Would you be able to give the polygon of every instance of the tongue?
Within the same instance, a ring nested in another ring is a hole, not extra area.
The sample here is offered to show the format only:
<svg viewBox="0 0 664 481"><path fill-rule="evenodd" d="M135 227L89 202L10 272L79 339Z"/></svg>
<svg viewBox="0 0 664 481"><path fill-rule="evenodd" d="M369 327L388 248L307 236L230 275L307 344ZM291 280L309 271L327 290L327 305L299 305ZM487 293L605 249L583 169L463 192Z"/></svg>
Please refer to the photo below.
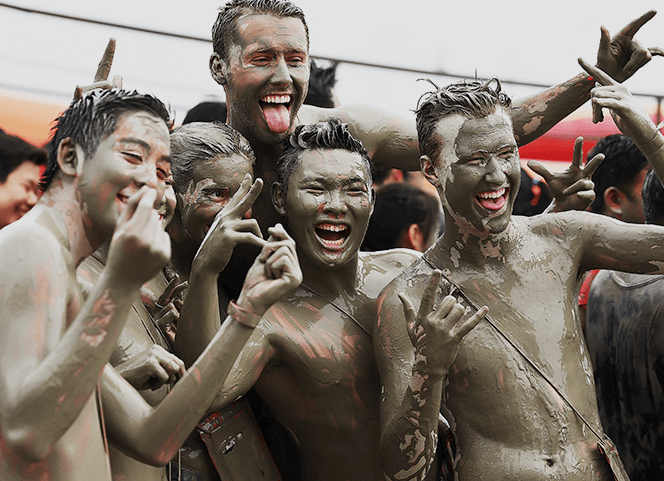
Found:
<svg viewBox="0 0 664 481"><path fill-rule="evenodd" d="M290 119L288 109L286 104L263 104L263 111L266 122L270 130L274 133L284 133L290 128Z"/></svg>
<svg viewBox="0 0 664 481"><path fill-rule="evenodd" d="M495 199L487 198L478 198L479 203L483 207L488 210L499 210L504 206L505 202L505 198L506 197L502 196Z"/></svg>

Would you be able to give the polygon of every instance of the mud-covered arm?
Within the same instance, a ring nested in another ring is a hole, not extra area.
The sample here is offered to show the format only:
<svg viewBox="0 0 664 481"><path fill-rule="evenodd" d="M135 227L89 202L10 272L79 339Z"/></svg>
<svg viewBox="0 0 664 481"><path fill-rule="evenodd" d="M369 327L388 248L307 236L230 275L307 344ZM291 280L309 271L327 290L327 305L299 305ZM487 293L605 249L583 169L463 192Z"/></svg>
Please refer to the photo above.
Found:
<svg viewBox="0 0 664 481"><path fill-rule="evenodd" d="M377 358L384 391L380 414L381 433L380 448L381 465L387 479L398 480L420 480L424 478L435 458L438 436L438 422L444 378L455 359L460 341L487 313L486 307L459 323L466 310L451 296L447 296L434 308L435 293L440 283L441 275L439 271L435 271L427 282L417 314L409 297L417 293L397 294L390 285L378 301L378 319L375 337Z"/></svg>
<svg viewBox="0 0 664 481"><path fill-rule="evenodd" d="M111 247L108 264L83 306L78 308L74 272L65 264L63 247L48 233L39 227L22 225L0 240L0 326L0 424L4 438L12 452L28 461L35 462L44 459L78 416L93 392L100 375L113 350L140 285L155 274L166 262L170 254L170 243L159 222L156 211L152 208L157 194L153 190L149 195L143 189L130 198L119 220ZM67 329L68 311L79 312Z"/></svg>
<svg viewBox="0 0 664 481"><path fill-rule="evenodd" d="M236 193L216 217L193 260L187 295L185 299L180 313L174 347L175 353L184 361L186 366L191 366L207 346L218 330L221 322L217 286L217 276L225 268L235 246L239 243L253 244L261 248L265 243L255 219L243 219L244 215L252 206L262 187L262 182L259 178L252 185L251 176L247 175Z"/></svg>
<svg viewBox="0 0 664 481"><path fill-rule="evenodd" d="M538 93L531 97L515 101L512 115L514 132L518 145L525 145L542 135L557 123L590 99L590 92L594 85L594 80L589 79L588 74L582 73L567 81ZM631 22L612 38L606 28L602 27L597 62L597 66L605 71L614 79L621 82L632 76L636 71L650 60L652 55L662 55L662 50L657 48L648 49L639 44L633 37L643 25L656 15L656 11L650 11Z"/></svg>
<svg viewBox="0 0 664 481"><path fill-rule="evenodd" d="M271 236L249 271L236 305L231 304L227 318L207 347L162 403L152 409L118 374L107 369L103 378L102 393L106 424L110 440L122 450L142 462L154 465L164 465L172 458L191 431L209 409L210 404L223 385L238 356L250 337L261 318L270 306L298 286L302 278L293 242L282 227L278 225L269 230Z"/></svg>

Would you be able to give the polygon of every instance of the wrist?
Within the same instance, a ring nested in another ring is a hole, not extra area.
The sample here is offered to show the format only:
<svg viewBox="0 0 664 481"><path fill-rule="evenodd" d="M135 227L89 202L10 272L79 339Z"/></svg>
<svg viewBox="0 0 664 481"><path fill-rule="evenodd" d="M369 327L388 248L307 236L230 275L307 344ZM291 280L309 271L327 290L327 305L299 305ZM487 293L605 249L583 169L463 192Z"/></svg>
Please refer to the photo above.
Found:
<svg viewBox="0 0 664 481"><path fill-rule="evenodd" d="M227 311L227 315L229 316L237 322L247 327L251 328L255 328L258 324L262 316L253 311L254 310L250 308L246 308L242 307L235 303L232 299L228 305Z"/></svg>

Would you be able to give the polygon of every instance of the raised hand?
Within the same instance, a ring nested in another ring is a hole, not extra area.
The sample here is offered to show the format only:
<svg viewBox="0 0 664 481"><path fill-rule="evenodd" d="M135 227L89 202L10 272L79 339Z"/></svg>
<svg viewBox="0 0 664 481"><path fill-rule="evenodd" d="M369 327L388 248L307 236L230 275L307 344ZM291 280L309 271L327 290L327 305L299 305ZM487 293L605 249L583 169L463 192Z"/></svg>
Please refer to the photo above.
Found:
<svg viewBox="0 0 664 481"><path fill-rule="evenodd" d="M237 244L250 244L262 247L265 243L256 219L245 219L244 217L260 194L263 184L261 178L252 183L252 177L247 173L236 193L216 216L197 253L194 260L195 269L204 269L217 275L224 269L229 260L233 250Z"/></svg>
<svg viewBox="0 0 664 481"><path fill-rule="evenodd" d="M165 384L172 384L185 374L185 367L183 361L176 356L170 353L158 345L154 345L142 352L137 356L117 365L114 369L137 390L143 390L148 389L157 390Z"/></svg>
<svg viewBox="0 0 664 481"><path fill-rule="evenodd" d="M593 89L591 93L591 101L598 109L609 108L616 124L621 131L630 138L640 147L646 147L657 135L657 128L648 115L642 108L626 87L614 80L602 70L591 65L579 57L579 63L601 86Z"/></svg>
<svg viewBox="0 0 664 481"><path fill-rule="evenodd" d="M578 137L575 142L572 164L564 172L554 173L550 172L544 165L537 161L533 160L528 161L528 166L535 172L544 178L555 200L554 211L558 212L572 210L585 210L593 201L595 197L594 184L591 179L592 175L604 159L604 154L599 154L593 158L583 167L583 137Z"/></svg>
<svg viewBox="0 0 664 481"><path fill-rule="evenodd" d="M116 38L110 38L110 39L99 65L95 75L93 85L77 86L75 90L73 100L75 101L80 99L87 92L97 89L103 89L122 88L122 77L118 75L114 76L112 82L107 81L110 73L115 52Z"/></svg>
<svg viewBox="0 0 664 481"><path fill-rule="evenodd" d="M164 230L155 205L157 197L157 190L144 186L130 197L118 219L111 242L106 267L110 275L120 277L127 283L135 283L137 289L144 283L156 275L170 259L171 250L170 239Z"/></svg>
<svg viewBox="0 0 664 481"><path fill-rule="evenodd" d="M296 252L295 242L287 233L280 223L268 229L270 236L247 274L237 305L251 312L255 315L260 316L285 295L297 288L303 280Z"/></svg>
<svg viewBox="0 0 664 481"><path fill-rule="evenodd" d="M411 301L403 294L398 294L402 303L410 337L415 351L416 363L422 359L426 360L426 371L428 375L441 376L447 373L456 357L461 340L469 332L482 320L488 311L488 307L484 306L474 314L464 321L459 321L465 315L465 308L451 295L446 296L434 311L434 301L442 276L441 271L434 270L424 292L417 315Z"/></svg>

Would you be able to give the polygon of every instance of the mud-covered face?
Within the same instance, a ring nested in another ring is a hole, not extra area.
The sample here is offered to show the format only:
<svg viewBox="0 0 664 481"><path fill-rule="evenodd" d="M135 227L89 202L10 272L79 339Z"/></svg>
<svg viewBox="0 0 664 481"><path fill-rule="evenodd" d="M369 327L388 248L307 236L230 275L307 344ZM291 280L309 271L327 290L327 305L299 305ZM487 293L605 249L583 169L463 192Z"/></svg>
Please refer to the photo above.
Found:
<svg viewBox="0 0 664 481"><path fill-rule="evenodd" d="M94 155L84 160L79 181L79 191L83 212L87 212L90 223L90 228L100 234L100 240L104 240L112 235L117 220L129 197L139 190L145 184L157 190L158 204L162 202L167 180L170 176L170 149L168 128L162 118L144 111L125 113L118 117L115 130L112 134L101 141ZM83 155L80 146L76 146L78 154L82 159Z"/></svg>
<svg viewBox="0 0 664 481"><path fill-rule="evenodd" d="M445 144L434 164L435 174L439 181L439 190L443 204L448 214L454 218L457 225L467 225L479 235L490 233L494 234L501 232L508 226L520 181L520 169L517 145L513 134L511 118L500 107L495 112L483 118L477 119L456 115L441 119L436 130Z"/></svg>
<svg viewBox="0 0 664 481"><path fill-rule="evenodd" d="M247 136L268 143L281 142L294 128L296 116L307 94L309 71L308 44L303 23L297 18L281 18L270 15L246 15L238 20L237 43L230 45L227 63L223 62L222 70L226 81L225 87L229 114L229 124Z"/></svg>
<svg viewBox="0 0 664 481"><path fill-rule="evenodd" d="M370 178L370 174L359 154L339 149L334 150L306 150L300 156L301 164L290 176L284 205L291 234L296 242L298 249L308 261L323 267L337 267L345 264L357 255L366 231L373 206Z"/></svg>
<svg viewBox="0 0 664 481"><path fill-rule="evenodd" d="M196 247L200 246L216 216L223 208L237 191L246 174L253 174L253 169L249 160L241 155L236 154L229 156L218 156L214 158L201 161L194 170L191 181L183 188L179 189L178 200L184 229ZM252 215L250 209L246 216Z"/></svg>
<svg viewBox="0 0 664 481"><path fill-rule="evenodd" d="M34 163L26 160L10 173L4 183L0 181L0 228L5 226L19 219L35 205L39 197L39 189L40 167Z"/></svg>
<svg viewBox="0 0 664 481"><path fill-rule="evenodd" d="M163 200L158 209L162 225L166 228L173 218L176 207L177 201L176 195L173 187L173 183L172 176L169 176L166 182L166 187Z"/></svg>

